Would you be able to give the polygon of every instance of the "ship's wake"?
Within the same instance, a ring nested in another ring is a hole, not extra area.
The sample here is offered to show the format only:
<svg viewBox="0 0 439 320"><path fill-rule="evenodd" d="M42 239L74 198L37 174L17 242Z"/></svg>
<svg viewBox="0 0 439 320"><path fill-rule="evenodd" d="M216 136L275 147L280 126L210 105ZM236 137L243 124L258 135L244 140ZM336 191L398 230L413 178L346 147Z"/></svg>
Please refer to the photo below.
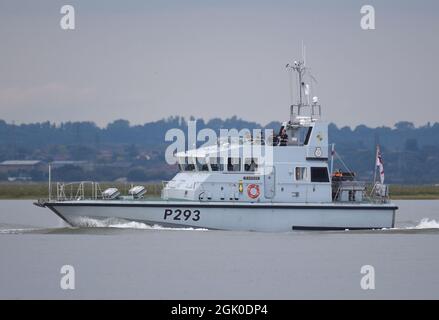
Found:
<svg viewBox="0 0 439 320"><path fill-rule="evenodd" d="M416 227L407 227L404 229L439 229L439 222L435 221L437 220L427 218L423 218Z"/></svg>
<svg viewBox="0 0 439 320"><path fill-rule="evenodd" d="M419 221L415 221L408 223L403 223L403 225L397 226L393 228L387 228L370 230L358 231L356 232L365 233L383 232L400 233L414 234L427 233L433 233L435 234L439 232L439 222L434 219L423 218Z"/></svg>
<svg viewBox="0 0 439 320"><path fill-rule="evenodd" d="M126 220L125 219L115 218L98 219L87 217L77 217L73 222L73 226L63 223L62 226L56 227L37 228L30 226L24 226L0 224L0 234L89 234L112 234L115 232L123 232L123 230L158 230L181 231L206 231L209 229L188 227L166 227L156 224L150 225L142 222Z"/></svg>
<svg viewBox="0 0 439 320"><path fill-rule="evenodd" d="M79 227L92 228L107 228L130 229L157 230L166 230L189 231L205 231L208 230L203 228L183 227L164 227L158 224L150 225L142 222L125 220L125 219L116 218L98 219L91 218L87 217L78 217L74 222L75 225Z"/></svg>

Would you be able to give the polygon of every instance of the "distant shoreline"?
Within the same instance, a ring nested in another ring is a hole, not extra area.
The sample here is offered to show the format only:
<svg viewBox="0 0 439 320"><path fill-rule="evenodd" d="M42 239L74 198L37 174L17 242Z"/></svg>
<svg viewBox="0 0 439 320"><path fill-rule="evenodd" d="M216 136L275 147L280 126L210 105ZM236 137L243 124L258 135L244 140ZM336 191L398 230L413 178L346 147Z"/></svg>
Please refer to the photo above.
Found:
<svg viewBox="0 0 439 320"><path fill-rule="evenodd" d="M0 200L36 200L40 198L48 198L48 183L12 183L4 182L0 184ZM431 185L390 185L390 197L394 200L434 200L439 199L439 186ZM158 183L138 183L133 183L147 186L147 196L155 197L160 196L162 185ZM117 187L121 192L126 194L131 183L123 183L101 182L99 186L103 189L113 186ZM52 195L56 195L56 185L52 184Z"/></svg>

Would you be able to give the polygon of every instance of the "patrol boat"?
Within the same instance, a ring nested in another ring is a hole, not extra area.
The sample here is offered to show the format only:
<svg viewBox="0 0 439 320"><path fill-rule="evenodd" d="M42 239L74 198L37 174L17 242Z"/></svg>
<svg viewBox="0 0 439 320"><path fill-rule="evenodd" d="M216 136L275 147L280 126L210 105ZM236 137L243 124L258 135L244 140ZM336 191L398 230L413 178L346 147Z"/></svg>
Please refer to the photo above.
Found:
<svg viewBox="0 0 439 320"><path fill-rule="evenodd" d="M247 135L234 140L229 137L221 138L211 145L174 154L179 164L179 173L170 181L164 183L160 200L144 199L145 187L135 186L129 190L128 195L123 195L114 187L101 192L98 182L81 182L73 194L67 195L67 190L72 190L70 184L57 183L55 198L49 190L49 199L37 201L36 205L48 208L72 226L81 226L85 218L105 220L114 218L170 227L187 227L212 229L280 232L295 230L318 230L375 229L394 227L397 207L389 201L387 186L379 182L367 187L366 182L356 181L353 172L333 172L333 152L329 151L328 134L328 124L321 119L321 107L316 96L310 101L309 88L304 79L307 74L307 67L300 61L286 67L297 75L298 85L298 102L290 106L290 118L283 123L277 134L267 137ZM91 195L86 196L87 185L91 185Z"/></svg>

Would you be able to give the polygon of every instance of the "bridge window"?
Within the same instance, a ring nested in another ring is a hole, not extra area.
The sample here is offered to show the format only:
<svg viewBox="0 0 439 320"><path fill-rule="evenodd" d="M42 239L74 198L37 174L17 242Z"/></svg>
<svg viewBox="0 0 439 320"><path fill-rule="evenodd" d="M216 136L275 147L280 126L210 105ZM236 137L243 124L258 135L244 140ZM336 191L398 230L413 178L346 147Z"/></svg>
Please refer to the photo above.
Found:
<svg viewBox="0 0 439 320"><path fill-rule="evenodd" d="M217 157L213 157L211 158L210 159L210 166L212 171L223 171L224 169L224 167L222 163L221 162L221 158Z"/></svg>
<svg viewBox="0 0 439 320"><path fill-rule="evenodd" d="M305 167L296 167L295 170L295 180L297 181L301 181L306 180L306 174L307 168Z"/></svg>
<svg viewBox="0 0 439 320"><path fill-rule="evenodd" d="M311 182L329 182L329 178L328 171L326 167L311 167Z"/></svg>
<svg viewBox="0 0 439 320"><path fill-rule="evenodd" d="M195 166L193 163L189 162L191 160L187 157L179 157L178 160L178 164L181 171L193 171L195 170Z"/></svg>
<svg viewBox="0 0 439 320"><path fill-rule="evenodd" d="M186 166L185 163L185 159L184 157L180 157L178 158L177 158L179 169L182 171L184 171Z"/></svg>
<svg viewBox="0 0 439 320"><path fill-rule="evenodd" d="M246 158L244 164L244 170L252 172L257 171L258 166L257 162L257 158Z"/></svg>
<svg viewBox="0 0 439 320"><path fill-rule="evenodd" d="M193 162L192 163L193 159L191 158L186 157L185 160L184 165L183 163L184 169L184 171L195 171L195 166Z"/></svg>
<svg viewBox="0 0 439 320"><path fill-rule="evenodd" d="M307 130L306 135L304 141L304 145L308 145L311 135L312 131L312 127L311 127L307 128Z"/></svg>
<svg viewBox="0 0 439 320"><path fill-rule="evenodd" d="M201 158L200 157L196 158L197 160L197 167L198 171L209 171L208 165L206 160L205 158Z"/></svg>
<svg viewBox="0 0 439 320"><path fill-rule="evenodd" d="M239 158L227 158L227 169L229 172L240 171L241 171L241 159Z"/></svg>

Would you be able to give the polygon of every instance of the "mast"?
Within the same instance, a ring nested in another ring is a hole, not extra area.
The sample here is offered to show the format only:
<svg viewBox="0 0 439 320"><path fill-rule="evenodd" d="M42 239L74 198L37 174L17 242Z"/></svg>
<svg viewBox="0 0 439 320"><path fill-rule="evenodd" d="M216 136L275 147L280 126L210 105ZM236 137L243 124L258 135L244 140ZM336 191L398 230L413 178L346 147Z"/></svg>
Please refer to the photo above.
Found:
<svg viewBox="0 0 439 320"><path fill-rule="evenodd" d="M378 150L378 144L376 147L376 150L374 162L374 177L373 184L375 187L376 182L376 178L377 166Z"/></svg>
<svg viewBox="0 0 439 320"><path fill-rule="evenodd" d="M297 115L301 115L302 108L305 106L304 101L304 94L303 90L304 84L305 86L304 79L305 73L307 69L305 66L305 62L303 60L301 61L294 61L293 65L288 64L287 63L286 68L297 73L298 89L298 94L297 111Z"/></svg>
<svg viewBox="0 0 439 320"><path fill-rule="evenodd" d="M49 196L49 202L51 199L51 165L49 162L48 168L48 172L49 184L48 188Z"/></svg>
<svg viewBox="0 0 439 320"><path fill-rule="evenodd" d="M300 68L300 64L299 66L297 66L299 81L299 105L301 108L302 104L302 99L303 101L302 94L302 87L303 79L302 81L303 76Z"/></svg>
<svg viewBox="0 0 439 320"><path fill-rule="evenodd" d="M300 62L295 61L293 66L292 69L297 72L298 76L299 92L299 99L298 104L301 108L303 105L303 90L304 80L303 82L304 75L306 68L303 61L298 61Z"/></svg>
<svg viewBox="0 0 439 320"><path fill-rule="evenodd" d="M316 84L317 82L306 65L305 50L304 44L302 42L302 60L295 61L291 64L286 64L286 68L292 75L292 72L297 73L298 91L298 100L296 104L292 101L290 116L290 123L295 123L296 126L298 122L314 121L316 119L320 119L321 113L321 108L319 103L318 105L318 97L314 96L310 101L312 87L305 82L308 82L305 78L309 79L310 84L314 81ZM292 96L292 89L290 93ZM291 75L290 79L292 79Z"/></svg>

